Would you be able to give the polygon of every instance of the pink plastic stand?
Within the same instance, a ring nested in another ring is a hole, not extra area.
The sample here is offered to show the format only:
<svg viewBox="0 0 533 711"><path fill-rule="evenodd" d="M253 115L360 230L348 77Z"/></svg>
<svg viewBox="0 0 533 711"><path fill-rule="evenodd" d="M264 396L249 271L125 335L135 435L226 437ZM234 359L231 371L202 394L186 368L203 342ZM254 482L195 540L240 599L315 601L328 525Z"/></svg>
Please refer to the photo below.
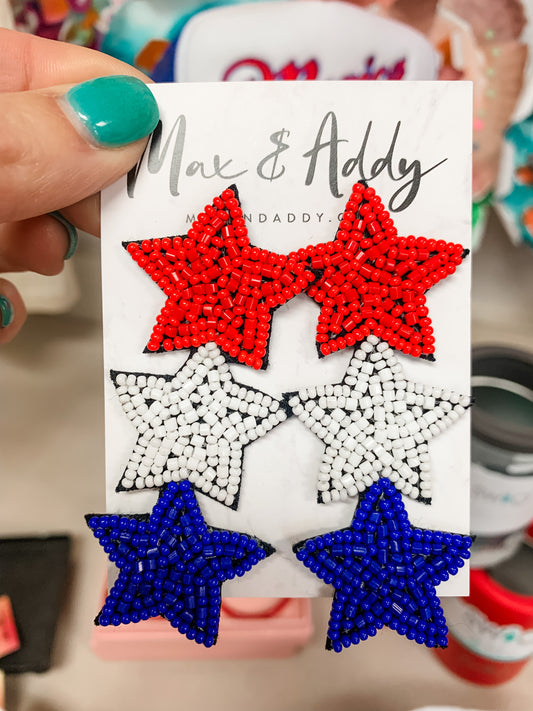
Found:
<svg viewBox="0 0 533 711"><path fill-rule="evenodd" d="M297 653L310 639L313 633L310 599L292 598L281 607L277 598L228 598L223 604L217 644L209 649L188 640L171 627L168 621L160 618L118 627L95 627L91 639L91 648L96 655L107 660L168 660L266 658L288 657ZM274 615L266 616L277 607L280 607Z"/></svg>

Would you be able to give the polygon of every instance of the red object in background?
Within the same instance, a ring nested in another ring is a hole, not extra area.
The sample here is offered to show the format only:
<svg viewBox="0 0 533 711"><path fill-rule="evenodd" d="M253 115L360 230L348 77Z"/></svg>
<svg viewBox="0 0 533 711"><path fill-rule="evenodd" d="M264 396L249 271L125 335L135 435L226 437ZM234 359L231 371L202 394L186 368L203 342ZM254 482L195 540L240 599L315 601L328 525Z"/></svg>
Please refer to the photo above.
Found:
<svg viewBox="0 0 533 711"><path fill-rule="evenodd" d="M172 628L164 618L154 618L134 624L111 627L95 627L92 634L91 645L92 651L100 658L110 660L191 660L274 658L284 658L298 653L309 641L313 633L310 600L305 598L222 598L219 637L216 645L208 649L192 642Z"/></svg>
<svg viewBox="0 0 533 711"><path fill-rule="evenodd" d="M481 685L495 685L504 683L515 677L533 655L533 598L510 591L491 578L487 572L480 570L473 570L470 579L470 594L468 598L452 598L443 600L449 628L449 644L447 648L434 650L442 663L462 679Z"/></svg>
<svg viewBox="0 0 533 711"><path fill-rule="evenodd" d="M268 619L276 616L291 602L292 598L237 598L233 604L231 598L224 598L221 604L221 612L230 618L245 619Z"/></svg>
<svg viewBox="0 0 533 711"><path fill-rule="evenodd" d="M0 595L0 658L12 653L16 651L20 648L20 644L12 608L10 598L6 595Z"/></svg>

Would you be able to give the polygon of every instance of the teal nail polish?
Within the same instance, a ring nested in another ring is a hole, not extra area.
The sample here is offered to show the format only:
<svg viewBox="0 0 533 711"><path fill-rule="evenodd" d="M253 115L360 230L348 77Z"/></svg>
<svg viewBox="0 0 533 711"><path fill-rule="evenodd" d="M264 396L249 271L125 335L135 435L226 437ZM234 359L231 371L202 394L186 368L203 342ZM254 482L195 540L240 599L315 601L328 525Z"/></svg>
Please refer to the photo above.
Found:
<svg viewBox="0 0 533 711"><path fill-rule="evenodd" d="M8 298L0 294L0 328L4 328L8 326L12 323L14 316L13 306Z"/></svg>
<svg viewBox="0 0 533 711"><path fill-rule="evenodd" d="M64 98L67 103L67 114L80 122L93 141L101 146L113 148L132 143L150 134L158 124L159 114L157 104L149 88L141 80L127 76L109 76L87 81L70 89Z"/></svg>
<svg viewBox="0 0 533 711"><path fill-rule="evenodd" d="M58 212L53 212L48 214L54 218L58 221L66 228L68 236L69 242L68 248L66 253L64 257L65 261L70 259L74 254L77 248L78 242L78 234L76 228L65 218Z"/></svg>

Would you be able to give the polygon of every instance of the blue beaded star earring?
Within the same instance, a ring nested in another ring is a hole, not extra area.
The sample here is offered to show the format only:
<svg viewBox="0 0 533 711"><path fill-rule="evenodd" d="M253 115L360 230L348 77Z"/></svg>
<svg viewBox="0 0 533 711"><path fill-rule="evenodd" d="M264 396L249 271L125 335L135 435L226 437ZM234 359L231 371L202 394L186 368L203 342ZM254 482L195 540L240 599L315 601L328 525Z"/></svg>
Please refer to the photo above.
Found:
<svg viewBox="0 0 533 711"><path fill-rule="evenodd" d="M325 583L333 585L335 589L327 635L326 649L338 652L375 634L385 625L412 640L430 647L447 647L447 631L446 622L435 587L455 574L469 557L472 539L468 536L415 528L411 526L401 495L387 479L381 479L370 487L360 498L352 523L349 527L304 540L292 547L298 560Z"/></svg>
<svg viewBox="0 0 533 711"><path fill-rule="evenodd" d="M94 624L105 626L134 623L163 615L180 633L208 648L217 642L221 603L221 587L224 581L245 575L256 564L274 552L271 546L246 534L208 527L204 520L190 483L184 480L178 484L171 481L161 494L150 515L87 515L87 524L109 557L120 571Z"/></svg>

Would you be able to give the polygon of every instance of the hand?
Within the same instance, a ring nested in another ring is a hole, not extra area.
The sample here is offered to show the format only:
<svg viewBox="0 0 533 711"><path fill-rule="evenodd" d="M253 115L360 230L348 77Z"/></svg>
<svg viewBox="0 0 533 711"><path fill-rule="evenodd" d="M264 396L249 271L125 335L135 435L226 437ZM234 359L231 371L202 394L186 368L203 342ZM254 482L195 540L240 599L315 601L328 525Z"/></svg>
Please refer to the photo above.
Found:
<svg viewBox="0 0 533 711"><path fill-rule="evenodd" d="M99 191L127 172L140 158L149 135L158 122L157 104L145 83L148 79L131 67L105 54L0 28L0 272L28 270L47 275L60 273L77 237L73 225L95 235L99 234ZM4 279L0 280L0 344L10 341L20 329L26 317L24 305L15 287ZM58 210L61 221L49 214Z"/></svg>

